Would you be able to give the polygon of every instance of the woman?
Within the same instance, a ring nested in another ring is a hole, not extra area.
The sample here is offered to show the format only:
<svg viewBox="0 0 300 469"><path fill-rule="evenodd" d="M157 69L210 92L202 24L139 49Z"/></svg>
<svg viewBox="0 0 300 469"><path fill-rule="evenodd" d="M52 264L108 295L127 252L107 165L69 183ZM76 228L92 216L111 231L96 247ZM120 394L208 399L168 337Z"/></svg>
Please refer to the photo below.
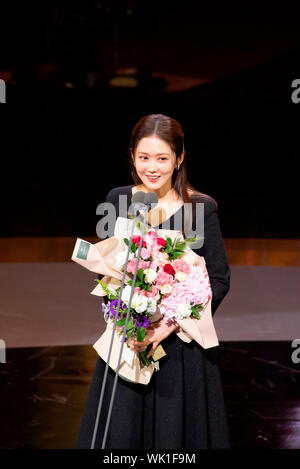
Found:
<svg viewBox="0 0 300 469"><path fill-rule="evenodd" d="M148 328L143 343L131 340L131 349L139 352L151 344L148 357L161 341L167 355L160 360L160 370L154 373L148 385L131 383L118 378L110 424L105 447L113 449L134 449L138 448L157 449L181 449L230 448L229 433L219 366L219 347L204 349L194 341L187 343L182 341L174 332L177 327L174 323L169 325L162 319ZM175 215L181 210L185 202L204 203L204 242L201 248L193 250L199 255L204 257L213 292L212 315L230 288L230 271L224 247L218 218L216 201L211 197L195 190L187 180L184 144L184 135L180 124L172 118L159 114L142 117L132 131L129 159L134 184L112 189L106 197L106 201L115 204L117 218L119 214L119 195L127 195L128 209L135 191L156 192L159 204L149 212L148 224L155 228L179 229L174 224ZM98 357L75 448L90 448L92 440L101 387L106 363ZM94 448L101 448L115 372L109 367L104 398ZM193 211L192 227L195 227L195 212Z"/></svg>

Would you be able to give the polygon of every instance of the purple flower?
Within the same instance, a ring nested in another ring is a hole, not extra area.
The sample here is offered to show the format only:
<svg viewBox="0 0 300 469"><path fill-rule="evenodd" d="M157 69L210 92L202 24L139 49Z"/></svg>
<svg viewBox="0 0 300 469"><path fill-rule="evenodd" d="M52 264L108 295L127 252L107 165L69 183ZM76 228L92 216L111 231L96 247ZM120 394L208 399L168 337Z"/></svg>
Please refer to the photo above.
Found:
<svg viewBox="0 0 300 469"><path fill-rule="evenodd" d="M102 303L102 312L104 313L108 313L110 309L110 308L109 304Z"/></svg>
<svg viewBox="0 0 300 469"><path fill-rule="evenodd" d="M140 327L148 328L147 327L149 326L150 322L148 318L147 317L140 314L139 314L135 320L134 321L135 324L137 328Z"/></svg>
<svg viewBox="0 0 300 469"><path fill-rule="evenodd" d="M146 328L149 326L150 322L148 318L146 317L144 317L143 323L143 327Z"/></svg>
<svg viewBox="0 0 300 469"><path fill-rule="evenodd" d="M118 298L115 299L110 301L110 312L115 318L116 314L118 305ZM120 307L118 317L118 319L122 317L122 314L127 312L127 307L125 303L121 300L120 303Z"/></svg>

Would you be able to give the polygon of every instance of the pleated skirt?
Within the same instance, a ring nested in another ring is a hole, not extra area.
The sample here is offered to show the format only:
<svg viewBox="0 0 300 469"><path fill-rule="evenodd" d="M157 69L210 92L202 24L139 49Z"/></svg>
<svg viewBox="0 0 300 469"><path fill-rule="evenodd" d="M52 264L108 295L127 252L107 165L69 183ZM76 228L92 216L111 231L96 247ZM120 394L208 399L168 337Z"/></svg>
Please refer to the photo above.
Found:
<svg viewBox="0 0 300 469"><path fill-rule="evenodd" d="M148 385L137 384L128 382L119 377L117 383L109 428L107 434L105 449L219 449L230 448L230 438L219 365L219 346L204 350L197 342L184 343L174 332L161 343L167 355L160 359L160 370L154 372ZM106 363L98 356L75 445L75 449L91 449L101 389ZM103 402L95 440L94 448L101 448L115 375L114 371L109 367Z"/></svg>

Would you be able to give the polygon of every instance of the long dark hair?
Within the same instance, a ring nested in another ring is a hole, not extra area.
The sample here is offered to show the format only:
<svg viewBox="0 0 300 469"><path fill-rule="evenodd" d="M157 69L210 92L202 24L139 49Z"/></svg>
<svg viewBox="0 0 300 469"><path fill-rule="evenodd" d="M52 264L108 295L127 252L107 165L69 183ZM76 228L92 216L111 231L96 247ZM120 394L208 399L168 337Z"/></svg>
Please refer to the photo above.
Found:
<svg viewBox="0 0 300 469"><path fill-rule="evenodd" d="M156 136L162 139L170 146L176 157L176 168L173 173L172 178L172 187L185 203L193 203L193 216L195 212L195 208L193 198L198 195L205 195L195 189L191 184L188 178L186 167L186 154L179 170L177 170L179 158L185 150L184 147L184 134L180 123L176 120L168 116L161 114L150 114L141 118L134 127L132 131L129 147L129 161L131 174L135 185L143 184L137 173L133 161L134 153L140 140L145 137ZM190 190L192 197L189 193L188 190Z"/></svg>

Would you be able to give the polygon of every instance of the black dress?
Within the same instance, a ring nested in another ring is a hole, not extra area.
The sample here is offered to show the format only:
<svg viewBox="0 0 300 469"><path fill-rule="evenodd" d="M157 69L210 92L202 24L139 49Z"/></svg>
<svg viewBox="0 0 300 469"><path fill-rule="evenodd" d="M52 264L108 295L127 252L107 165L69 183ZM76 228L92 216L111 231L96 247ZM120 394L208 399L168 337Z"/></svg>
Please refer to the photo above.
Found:
<svg viewBox="0 0 300 469"><path fill-rule="evenodd" d="M167 355L159 360L160 370L154 372L148 385L131 383L118 378L105 449L183 449L230 448L230 439L219 365L219 347L204 349L194 341L187 343L182 341L175 333L171 334L161 342ZM230 271L223 243L217 211L217 202L211 197L205 194L196 200L204 203L204 245L199 249L194 251L205 259L213 293L212 304L212 315L218 306L228 291L230 284ZM76 449L91 447L95 422L106 363L98 357L75 446ZM105 391L95 444L94 448L101 448L110 398L112 392L115 373L109 366ZM132 198L131 185L115 188L108 193L106 201L114 203L118 215L119 194L127 195L129 207ZM156 228L164 228L163 224ZM172 215L170 222L172 227Z"/></svg>

